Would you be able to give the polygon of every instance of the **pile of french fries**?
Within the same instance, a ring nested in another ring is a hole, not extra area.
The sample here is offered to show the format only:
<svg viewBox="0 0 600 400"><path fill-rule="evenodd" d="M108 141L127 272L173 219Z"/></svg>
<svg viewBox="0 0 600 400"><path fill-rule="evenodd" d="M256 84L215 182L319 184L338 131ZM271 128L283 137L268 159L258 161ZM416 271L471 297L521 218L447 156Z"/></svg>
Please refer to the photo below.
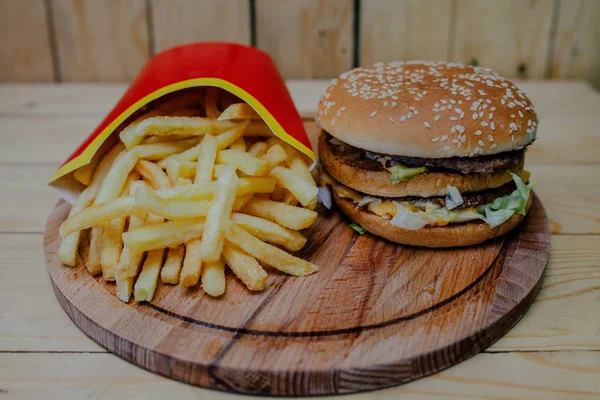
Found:
<svg viewBox="0 0 600 400"><path fill-rule="evenodd" d="M59 252L60 261L67 266L77 266L82 231L89 230L88 258L82 261L93 276L101 274L106 281L116 281L116 292L119 299L127 303L133 294L135 301L152 301L159 278L163 283L191 287L200 283L205 293L217 297L225 292L225 268L226 264L249 290L264 290L267 276L264 265L294 276L304 276L317 271L316 266L285 251L297 251L305 245L306 239L299 231L310 226L316 219L317 188L303 154L276 137L250 106L224 91L214 88L204 88L179 95L156 104L120 132L120 142L102 156L95 156L89 164L75 171L74 177L86 186L71 209L68 218L60 227L61 242Z"/></svg>

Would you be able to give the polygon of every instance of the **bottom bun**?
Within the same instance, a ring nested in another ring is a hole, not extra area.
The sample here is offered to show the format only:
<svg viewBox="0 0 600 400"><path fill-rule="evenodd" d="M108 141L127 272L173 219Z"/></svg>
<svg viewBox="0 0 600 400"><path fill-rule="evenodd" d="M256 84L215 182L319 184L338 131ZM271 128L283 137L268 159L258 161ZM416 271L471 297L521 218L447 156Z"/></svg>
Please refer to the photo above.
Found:
<svg viewBox="0 0 600 400"><path fill-rule="evenodd" d="M514 215L504 223L493 228L483 221L475 221L457 224L451 224L444 226L427 226L418 230L409 230L401 228L363 208L358 207L353 201L339 197L333 192L334 200L339 209L352 220L374 235L382 237L394 242L407 245L435 248L460 247L478 244L505 234L516 227L526 217L522 215ZM526 207L527 212L531 206L532 198L531 196Z"/></svg>

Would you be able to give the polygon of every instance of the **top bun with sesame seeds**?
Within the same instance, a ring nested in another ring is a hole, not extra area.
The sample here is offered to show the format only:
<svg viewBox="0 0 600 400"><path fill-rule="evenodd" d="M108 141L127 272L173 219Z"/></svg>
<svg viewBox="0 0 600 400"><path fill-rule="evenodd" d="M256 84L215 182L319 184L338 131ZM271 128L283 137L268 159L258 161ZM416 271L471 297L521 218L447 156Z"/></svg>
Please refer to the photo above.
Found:
<svg viewBox="0 0 600 400"><path fill-rule="evenodd" d="M488 69L455 63L410 61L404 62L380 63L346 72L332 81L321 98L318 108L318 122L324 130L339 140L355 147L373 152L403 156L429 158L469 157L494 154L522 149L535 139L538 123L537 116L529 99L514 83Z"/></svg>

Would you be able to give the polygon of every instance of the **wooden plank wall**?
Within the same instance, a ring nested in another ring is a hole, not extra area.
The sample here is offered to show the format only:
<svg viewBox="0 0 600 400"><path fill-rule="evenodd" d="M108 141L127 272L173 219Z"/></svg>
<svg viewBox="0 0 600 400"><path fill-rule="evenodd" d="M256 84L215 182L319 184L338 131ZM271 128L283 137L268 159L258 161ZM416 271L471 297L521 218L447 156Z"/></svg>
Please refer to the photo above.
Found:
<svg viewBox="0 0 600 400"><path fill-rule="evenodd" d="M398 59L450 60L489 66L505 76L524 78L583 78L600 87L600 0L260 0L0 0L0 81L129 81L153 53L178 44L207 40L242 42L262 48L272 54L286 78L330 78L354 66Z"/></svg>

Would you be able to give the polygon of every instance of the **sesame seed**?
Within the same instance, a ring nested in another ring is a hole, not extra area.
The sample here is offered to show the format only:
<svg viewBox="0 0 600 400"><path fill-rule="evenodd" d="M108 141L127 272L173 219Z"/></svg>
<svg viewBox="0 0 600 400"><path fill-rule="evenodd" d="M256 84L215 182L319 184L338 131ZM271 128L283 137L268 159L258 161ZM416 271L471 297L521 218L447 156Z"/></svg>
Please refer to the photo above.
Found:
<svg viewBox="0 0 600 400"><path fill-rule="evenodd" d="M488 117L490 120L493 119L494 114L493 113L489 113Z"/></svg>
<svg viewBox="0 0 600 400"><path fill-rule="evenodd" d="M462 132L463 134L465 130L464 126L460 125L457 125L456 128L458 132L462 134Z"/></svg>
<svg viewBox="0 0 600 400"><path fill-rule="evenodd" d="M466 140L466 135L463 135L460 140L464 143Z"/></svg>
<svg viewBox="0 0 600 400"><path fill-rule="evenodd" d="M392 103L392 107L396 107L397 106L397 102L395 101L393 102Z"/></svg>
<svg viewBox="0 0 600 400"><path fill-rule="evenodd" d="M432 142L436 143L437 141L438 143L439 139L440 138L436 137L432 139Z"/></svg>
<svg viewBox="0 0 600 400"><path fill-rule="evenodd" d="M388 120L392 123L394 123L394 119L393 121L392 117L389 117Z"/></svg>
<svg viewBox="0 0 600 400"><path fill-rule="evenodd" d="M442 99L441 102L441 103L445 104L449 103L447 101Z"/></svg>
<svg viewBox="0 0 600 400"><path fill-rule="evenodd" d="M510 116L511 118L515 118L516 117L515 114L511 114Z"/></svg>
<svg viewBox="0 0 600 400"><path fill-rule="evenodd" d="M479 136L483 133L482 132L481 130L477 130L475 133L475 135Z"/></svg>
<svg viewBox="0 0 600 400"><path fill-rule="evenodd" d="M438 113L436 116L435 114L434 121L439 121L440 120L440 116Z"/></svg>
<svg viewBox="0 0 600 400"><path fill-rule="evenodd" d="M374 111L368 116L372 117L376 116L378 112L379 111Z"/></svg>
<svg viewBox="0 0 600 400"><path fill-rule="evenodd" d="M472 119L475 120L478 118L478 114L477 113L473 113L472 115Z"/></svg>
<svg viewBox="0 0 600 400"><path fill-rule="evenodd" d="M480 141L479 139L478 144L483 147L485 144L481 139Z"/></svg>
<svg viewBox="0 0 600 400"><path fill-rule="evenodd" d="M452 143L457 144L455 143L459 143L459 140L458 139L454 139L453 138Z"/></svg>
<svg viewBox="0 0 600 400"><path fill-rule="evenodd" d="M495 142L493 145L492 143L491 149L495 149L497 146L497 145Z"/></svg>
<svg viewBox="0 0 600 400"><path fill-rule="evenodd" d="M451 150L451 146L446 145L443 150L446 151L447 151Z"/></svg>
<svg viewBox="0 0 600 400"><path fill-rule="evenodd" d="M429 122L425 121L424 124L425 127L430 128L431 128L431 126Z"/></svg>
<svg viewBox="0 0 600 400"><path fill-rule="evenodd" d="M492 130L495 130L495 126L494 122L490 122L492 123L490 125Z"/></svg>
<svg viewBox="0 0 600 400"><path fill-rule="evenodd" d="M400 117L400 122L402 122L406 121L406 115L404 115Z"/></svg>
<svg viewBox="0 0 600 400"><path fill-rule="evenodd" d="M449 120L456 121L459 119L457 117L453 116L449 118L451 119Z"/></svg>
<svg viewBox="0 0 600 400"><path fill-rule="evenodd" d="M409 109L409 110L414 111L415 109L415 107L414 106L410 106Z"/></svg>
<svg viewBox="0 0 600 400"><path fill-rule="evenodd" d="M491 134L489 135L488 136L488 140L491 142L495 141L494 140L494 138Z"/></svg>
<svg viewBox="0 0 600 400"><path fill-rule="evenodd" d="M441 141L446 141L448 139L448 135L444 135L443 137L442 135Z"/></svg>
<svg viewBox="0 0 600 400"><path fill-rule="evenodd" d="M481 124L482 126L487 127L488 125L489 124L485 121L482 121Z"/></svg>
<svg viewBox="0 0 600 400"><path fill-rule="evenodd" d="M388 106L389 102L388 104L388 101L384 101L383 105L384 103L384 106Z"/></svg>
<svg viewBox="0 0 600 400"><path fill-rule="evenodd" d="M412 112L410 112L407 114L407 118L410 119L412 116Z"/></svg>
<svg viewBox="0 0 600 400"><path fill-rule="evenodd" d="M418 115L419 114L418 110L415 110L413 111L414 115Z"/></svg>
<svg viewBox="0 0 600 400"><path fill-rule="evenodd" d="M335 122L335 118L332 118L331 123L332 127L333 126Z"/></svg>
<svg viewBox="0 0 600 400"><path fill-rule="evenodd" d="M525 117L524 116L523 114L519 109L518 113L521 118Z"/></svg>

